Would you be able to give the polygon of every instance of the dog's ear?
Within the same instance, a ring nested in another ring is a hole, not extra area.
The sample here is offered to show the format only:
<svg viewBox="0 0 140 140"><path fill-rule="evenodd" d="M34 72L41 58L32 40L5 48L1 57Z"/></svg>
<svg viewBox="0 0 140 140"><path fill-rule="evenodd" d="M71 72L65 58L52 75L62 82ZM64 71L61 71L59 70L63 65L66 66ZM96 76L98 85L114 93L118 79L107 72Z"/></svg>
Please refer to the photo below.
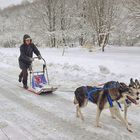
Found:
<svg viewBox="0 0 140 140"><path fill-rule="evenodd" d="M132 87L133 82L133 78L130 79L129 87Z"/></svg>
<svg viewBox="0 0 140 140"><path fill-rule="evenodd" d="M138 80L136 79L135 78L135 83L138 89L139 87L140 89L140 84Z"/></svg>
<svg viewBox="0 0 140 140"><path fill-rule="evenodd" d="M133 78L130 79L130 84L134 83Z"/></svg>
<svg viewBox="0 0 140 140"><path fill-rule="evenodd" d="M138 88L139 84L138 86L139 83L137 79L136 78L133 84L133 88Z"/></svg>
<svg viewBox="0 0 140 140"><path fill-rule="evenodd" d="M138 82L138 80L136 78L135 81L136 85Z"/></svg>
<svg viewBox="0 0 140 140"><path fill-rule="evenodd" d="M135 79L135 84L137 88L138 82L138 81L139 80Z"/></svg>
<svg viewBox="0 0 140 140"><path fill-rule="evenodd" d="M133 78L129 78L131 79L129 80L133 82Z"/></svg>
<svg viewBox="0 0 140 140"><path fill-rule="evenodd" d="M129 87L131 87L135 88L136 85L134 81L133 82L133 78L131 78L130 81Z"/></svg>

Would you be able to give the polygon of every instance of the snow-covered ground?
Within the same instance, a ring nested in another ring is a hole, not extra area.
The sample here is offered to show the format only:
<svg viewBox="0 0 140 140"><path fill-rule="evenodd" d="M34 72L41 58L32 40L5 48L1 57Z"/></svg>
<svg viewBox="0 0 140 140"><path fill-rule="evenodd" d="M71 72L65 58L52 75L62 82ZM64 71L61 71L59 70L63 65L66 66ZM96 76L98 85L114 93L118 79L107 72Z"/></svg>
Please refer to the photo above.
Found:
<svg viewBox="0 0 140 140"><path fill-rule="evenodd" d="M64 57L61 49L40 49L42 56L47 60L49 75L49 77L51 84L59 86L59 89L54 94L46 96L39 96L29 93L18 86L19 84L17 81L20 70L18 67L19 48L6 49L2 48L0 50L0 85L1 83L0 92L0 140L7 140L8 138L12 140L29 140L58 140L56 139L65 140L89 140L93 139L98 140L102 139L107 140L140 140L140 106L134 106L129 109L128 116L129 120L133 123L132 127L134 131L132 134L128 132L124 126L118 121L114 120L110 117L110 113L106 109L102 114L101 120L103 123L103 128L96 128L95 125L96 106L90 103L87 108L83 110L85 117L84 123L75 117L75 108L73 104L74 91L76 87L83 85L97 85L111 80L115 80L129 83L129 78L140 78L140 48L136 47L131 48L129 47L108 47L105 53L98 51L89 52L85 49L77 48L67 49ZM34 65L35 69L40 67L41 61L37 61Z"/></svg>

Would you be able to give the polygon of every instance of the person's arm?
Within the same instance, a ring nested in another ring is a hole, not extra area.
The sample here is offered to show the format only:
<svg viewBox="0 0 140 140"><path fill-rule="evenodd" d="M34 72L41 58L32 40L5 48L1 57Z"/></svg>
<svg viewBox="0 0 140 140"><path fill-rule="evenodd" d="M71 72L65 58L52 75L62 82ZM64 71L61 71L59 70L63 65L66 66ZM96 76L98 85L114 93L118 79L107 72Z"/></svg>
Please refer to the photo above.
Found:
<svg viewBox="0 0 140 140"><path fill-rule="evenodd" d="M40 60L42 58L40 52L37 47L33 44L34 52L38 57Z"/></svg>
<svg viewBox="0 0 140 140"><path fill-rule="evenodd" d="M24 51L24 49L21 45L20 49L21 59L31 63L32 62L32 58L27 56Z"/></svg>

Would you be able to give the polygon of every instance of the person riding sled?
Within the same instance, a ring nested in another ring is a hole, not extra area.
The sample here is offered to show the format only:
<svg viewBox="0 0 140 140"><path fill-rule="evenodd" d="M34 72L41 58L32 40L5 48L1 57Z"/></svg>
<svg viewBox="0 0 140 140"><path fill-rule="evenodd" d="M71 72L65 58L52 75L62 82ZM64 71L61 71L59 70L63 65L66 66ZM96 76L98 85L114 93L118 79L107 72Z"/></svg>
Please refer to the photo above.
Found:
<svg viewBox="0 0 140 140"><path fill-rule="evenodd" d="M42 58L40 52L37 48L32 41L31 37L29 35L25 34L23 38L23 43L20 47L20 51L19 62L19 66L22 71L21 72L19 75L19 82L22 82L23 83L23 87L26 89L28 89L28 83L27 85L28 77L28 69L32 68L31 67L32 62L34 61L33 57L33 53L35 53L37 55L38 59L41 59Z"/></svg>

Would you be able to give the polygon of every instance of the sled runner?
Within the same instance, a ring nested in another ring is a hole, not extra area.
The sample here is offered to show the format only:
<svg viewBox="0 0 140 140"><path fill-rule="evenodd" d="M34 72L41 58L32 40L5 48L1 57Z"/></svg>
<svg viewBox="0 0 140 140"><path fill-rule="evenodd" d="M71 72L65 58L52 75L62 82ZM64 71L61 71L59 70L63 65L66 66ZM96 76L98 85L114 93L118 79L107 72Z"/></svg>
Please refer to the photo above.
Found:
<svg viewBox="0 0 140 140"><path fill-rule="evenodd" d="M34 93L39 95L44 94L48 94L53 92L57 90L57 88L52 86L51 84L50 86L49 79L47 68L45 59L42 58L43 63L43 67L42 71L34 71L33 68L33 63L32 66L30 69L30 86L27 90ZM34 61L38 60L38 57L34 57Z"/></svg>

